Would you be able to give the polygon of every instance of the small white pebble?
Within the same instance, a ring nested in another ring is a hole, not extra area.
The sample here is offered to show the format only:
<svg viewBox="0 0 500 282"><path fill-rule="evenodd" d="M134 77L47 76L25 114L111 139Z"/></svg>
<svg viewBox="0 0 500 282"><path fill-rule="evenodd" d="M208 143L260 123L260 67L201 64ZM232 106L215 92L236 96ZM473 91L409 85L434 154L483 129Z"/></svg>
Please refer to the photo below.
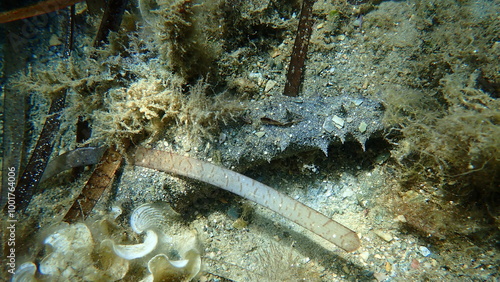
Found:
<svg viewBox="0 0 500 282"><path fill-rule="evenodd" d="M360 258L365 261L367 261L370 255L368 251L366 251L361 253L360 254Z"/></svg>
<svg viewBox="0 0 500 282"><path fill-rule="evenodd" d="M425 257L429 256L431 253L431 252L427 247L423 246L419 246L420 253Z"/></svg>
<svg viewBox="0 0 500 282"><path fill-rule="evenodd" d="M266 132L264 131L260 131L253 134L257 135L256 136L260 138L264 136Z"/></svg>
<svg viewBox="0 0 500 282"><path fill-rule="evenodd" d="M404 215L398 215L395 219L395 220L400 222L402 223L406 223L407 221Z"/></svg>
<svg viewBox="0 0 500 282"><path fill-rule="evenodd" d="M265 92L267 93L268 92L275 86L276 86L277 82L273 80L268 80L266 83L264 91Z"/></svg>
<svg viewBox="0 0 500 282"><path fill-rule="evenodd" d="M375 230L374 233L385 241L388 242L392 241L393 240L393 236L391 234L384 232L380 230Z"/></svg>
<svg viewBox="0 0 500 282"><path fill-rule="evenodd" d="M335 114L332 118L332 120L336 127L340 129L343 128L344 124L344 119L343 119L340 117L336 115Z"/></svg>

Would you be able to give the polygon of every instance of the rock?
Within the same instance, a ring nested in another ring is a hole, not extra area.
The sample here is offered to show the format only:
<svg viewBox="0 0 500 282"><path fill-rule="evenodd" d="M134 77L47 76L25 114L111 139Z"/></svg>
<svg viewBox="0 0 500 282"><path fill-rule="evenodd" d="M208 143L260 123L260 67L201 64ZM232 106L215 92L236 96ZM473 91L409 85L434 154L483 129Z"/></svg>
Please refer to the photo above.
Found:
<svg viewBox="0 0 500 282"><path fill-rule="evenodd" d="M374 233L385 241L388 242L392 241L393 240L393 236L391 234L384 232L380 230L375 230Z"/></svg>
<svg viewBox="0 0 500 282"><path fill-rule="evenodd" d="M422 255L422 256L427 257L431 254L431 252L427 247L423 246L419 246L419 250Z"/></svg>

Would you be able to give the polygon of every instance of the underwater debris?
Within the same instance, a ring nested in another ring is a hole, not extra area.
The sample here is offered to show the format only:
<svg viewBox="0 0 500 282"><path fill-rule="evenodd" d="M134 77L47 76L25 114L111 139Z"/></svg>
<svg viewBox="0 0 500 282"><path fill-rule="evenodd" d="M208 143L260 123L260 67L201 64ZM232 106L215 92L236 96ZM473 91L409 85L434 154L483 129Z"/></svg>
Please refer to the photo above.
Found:
<svg viewBox="0 0 500 282"><path fill-rule="evenodd" d="M47 162L53 150L53 141L59 129L61 121L61 110L65 107L66 95L66 90L62 90L54 99L51 103L49 111L49 115L46 120L37 142L36 146L19 180L15 191L17 200L17 210L24 211L28 206L32 198L35 193L44 171L47 165Z"/></svg>
<svg viewBox="0 0 500 282"><path fill-rule="evenodd" d="M108 36L110 32L118 32L122 19L128 0L111 0L106 2L106 8L103 15L99 29L94 42L94 47L100 47L105 44L109 43L108 40Z"/></svg>
<svg viewBox="0 0 500 282"><path fill-rule="evenodd" d="M313 6L316 0L304 0L302 6L298 28L298 29L294 44L290 63L287 74L287 79L283 94L287 96L294 97L298 96L303 76L304 66L310 39L312 32L312 27L313 23L312 14Z"/></svg>
<svg viewBox="0 0 500 282"><path fill-rule="evenodd" d="M80 219L84 219L88 216L99 199L114 178L115 173L121 165L123 159L120 153L113 148L109 148L104 154L99 165L95 169L91 176L84 187L81 193L75 201L63 219L67 222L74 222Z"/></svg>
<svg viewBox="0 0 500 282"><path fill-rule="evenodd" d="M40 182L42 182L63 171L67 170L71 168L84 166L98 163L102 156L106 147L82 147L65 153L58 156L52 159L48 164L44 172Z"/></svg>
<svg viewBox="0 0 500 282"><path fill-rule="evenodd" d="M13 10L0 13L0 23L4 23L18 20L36 16L56 11L83 1L84 0L46 0L29 6Z"/></svg>
<svg viewBox="0 0 500 282"><path fill-rule="evenodd" d="M348 228L303 204L277 191L272 188L236 172L199 160L178 155L174 153L143 148L138 148L135 152L134 160L136 165L172 173L178 174L211 184L241 196L270 209L300 225L336 245L346 251L351 252L357 250L361 244L357 234Z"/></svg>

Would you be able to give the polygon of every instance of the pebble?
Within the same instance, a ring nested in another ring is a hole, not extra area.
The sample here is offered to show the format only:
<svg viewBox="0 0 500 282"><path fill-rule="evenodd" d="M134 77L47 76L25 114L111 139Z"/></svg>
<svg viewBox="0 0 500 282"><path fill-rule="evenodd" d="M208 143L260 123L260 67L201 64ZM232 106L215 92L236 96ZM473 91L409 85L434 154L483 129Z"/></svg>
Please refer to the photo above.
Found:
<svg viewBox="0 0 500 282"><path fill-rule="evenodd" d="M386 272L391 272L392 269L392 265L388 262L386 262L385 267Z"/></svg>
<svg viewBox="0 0 500 282"><path fill-rule="evenodd" d="M375 273L374 274L374 278L378 281L383 281L387 279L388 277L387 275L382 273L377 272Z"/></svg>
<svg viewBox="0 0 500 282"><path fill-rule="evenodd" d="M332 120L336 127L340 129L343 128L344 124L344 120L340 117L336 115L332 117Z"/></svg>
<svg viewBox="0 0 500 282"><path fill-rule="evenodd" d="M342 197L344 198L348 198L354 195L355 194L353 190L351 189L347 188L343 190Z"/></svg>
<svg viewBox="0 0 500 282"><path fill-rule="evenodd" d="M258 131L260 132L255 132L255 135L260 138L264 136L266 132L264 131Z"/></svg>
<svg viewBox="0 0 500 282"><path fill-rule="evenodd" d="M425 257L429 256L431 253L431 252L427 247L423 246L419 246L419 250L421 254Z"/></svg>
<svg viewBox="0 0 500 282"><path fill-rule="evenodd" d="M49 45L51 46L55 46L63 44L60 40L57 35L53 34L52 34L49 40Z"/></svg>
<svg viewBox="0 0 500 282"><path fill-rule="evenodd" d="M274 87L276 86L277 82L273 80L268 80L266 83L264 91L265 92L267 93L268 92Z"/></svg>
<svg viewBox="0 0 500 282"><path fill-rule="evenodd" d="M323 125L323 129L328 132L332 132L334 131L336 127L334 123L330 117L327 117L324 122Z"/></svg>
<svg viewBox="0 0 500 282"><path fill-rule="evenodd" d="M404 215L399 215L394 219L397 221L402 223L406 223L407 221Z"/></svg>
<svg viewBox="0 0 500 282"><path fill-rule="evenodd" d="M385 241L388 242L392 241L393 240L393 236L391 234L384 232L380 230L375 230L374 233Z"/></svg>
<svg viewBox="0 0 500 282"><path fill-rule="evenodd" d="M362 260L367 261L370 255L368 251L363 251L365 252L361 252L360 255L359 255Z"/></svg>
<svg viewBox="0 0 500 282"><path fill-rule="evenodd" d="M367 124L365 122L361 122L358 128L358 130L362 133L364 133L365 132L367 128Z"/></svg>
<svg viewBox="0 0 500 282"><path fill-rule="evenodd" d="M363 102L363 100L361 99L355 99L352 101L355 105L356 106L360 106Z"/></svg>

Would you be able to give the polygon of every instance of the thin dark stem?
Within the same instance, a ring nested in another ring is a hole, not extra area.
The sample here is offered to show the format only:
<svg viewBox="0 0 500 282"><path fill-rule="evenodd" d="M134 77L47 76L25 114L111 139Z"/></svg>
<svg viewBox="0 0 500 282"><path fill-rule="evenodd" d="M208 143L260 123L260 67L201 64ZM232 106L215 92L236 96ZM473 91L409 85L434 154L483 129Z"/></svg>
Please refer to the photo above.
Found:
<svg viewBox="0 0 500 282"><path fill-rule="evenodd" d="M30 202L37 188L46 166L53 149L53 141L55 136L59 131L61 111L65 106L66 90L62 90L58 97L53 100L50 107L49 113L32 155L18 182L15 193L18 211L24 211Z"/></svg>
<svg viewBox="0 0 500 282"><path fill-rule="evenodd" d="M304 0L303 3L297 33L287 74L287 79L283 94L287 96L296 97L299 93L303 76L304 66L307 54L310 39L312 32L313 19L312 18L312 10L315 0Z"/></svg>

